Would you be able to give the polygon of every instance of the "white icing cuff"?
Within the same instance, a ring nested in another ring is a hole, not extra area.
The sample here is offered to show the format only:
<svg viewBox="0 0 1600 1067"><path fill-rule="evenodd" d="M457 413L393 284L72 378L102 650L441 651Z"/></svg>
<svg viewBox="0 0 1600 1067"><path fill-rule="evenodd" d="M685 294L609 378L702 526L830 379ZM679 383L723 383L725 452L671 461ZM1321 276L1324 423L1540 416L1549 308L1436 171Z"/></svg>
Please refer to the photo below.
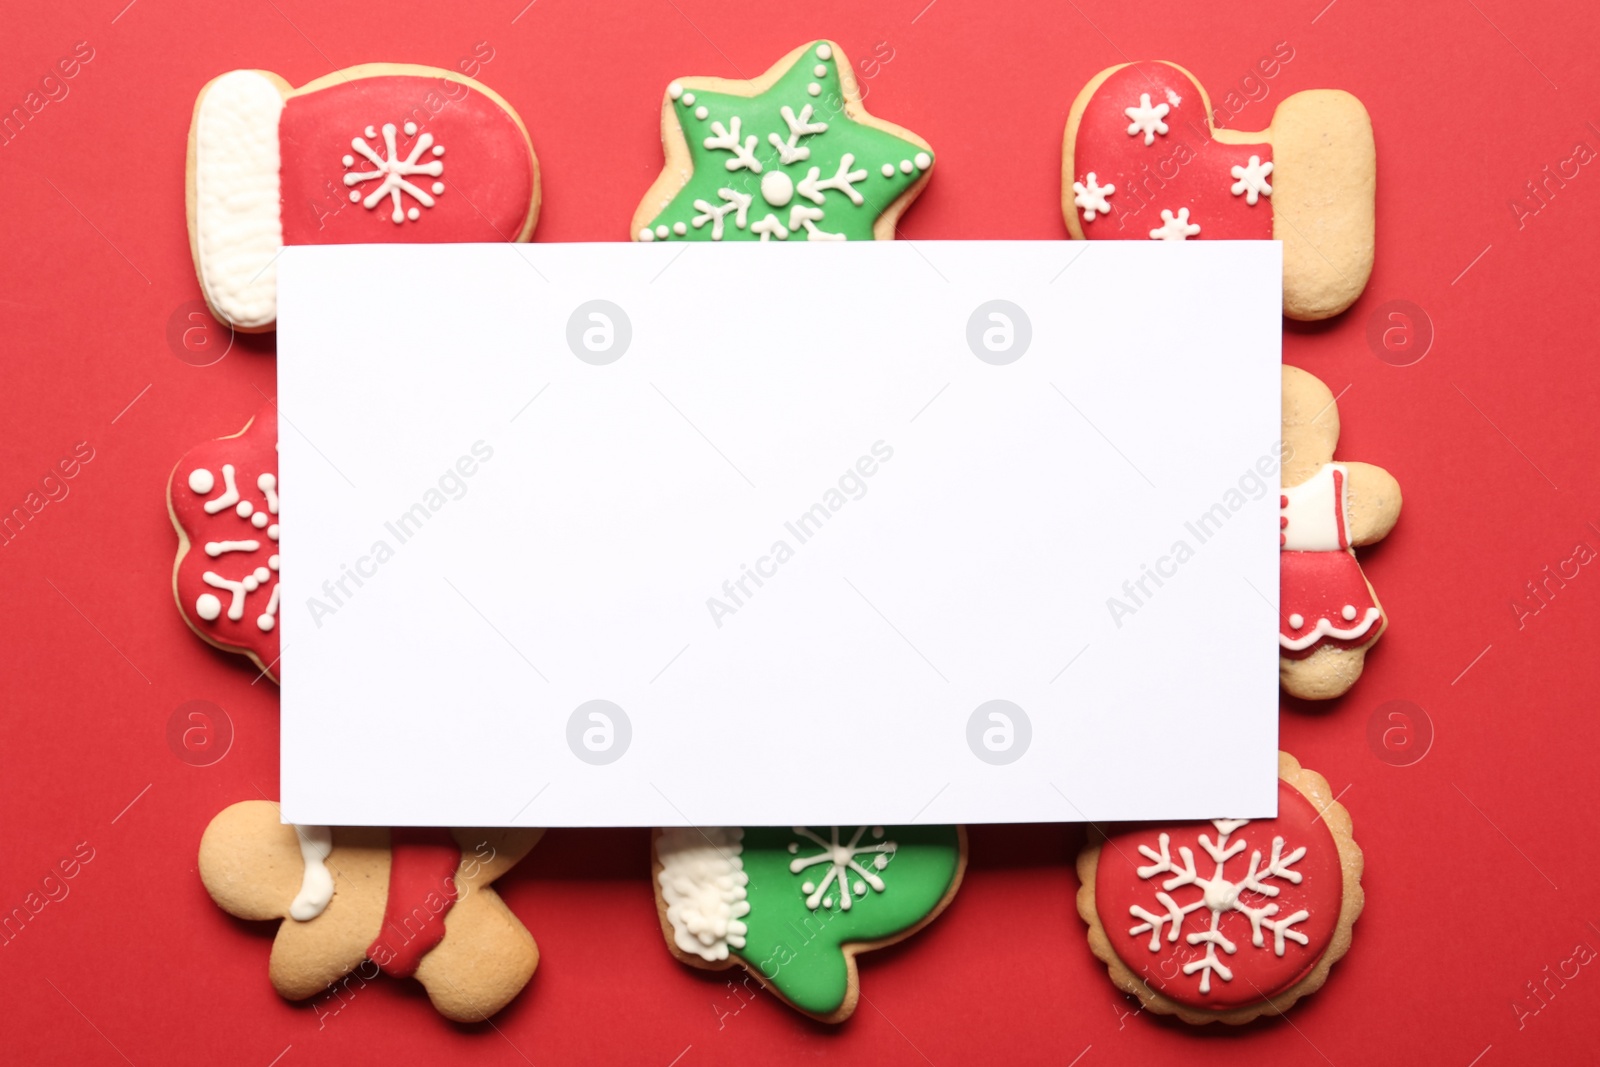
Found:
<svg viewBox="0 0 1600 1067"><path fill-rule="evenodd" d="M323 912L334 895L335 888L333 878L323 862L331 853L332 843L331 828L324 826L294 825L304 866L301 889L288 909L290 916L297 921L308 921L315 918Z"/></svg>
<svg viewBox="0 0 1600 1067"><path fill-rule="evenodd" d="M236 70L218 77L204 92L195 122L194 203L195 236L200 283L212 308L234 326L250 328L268 325L276 319L276 257L281 249L279 119L284 105L277 84L253 70Z"/></svg>
<svg viewBox="0 0 1600 1067"><path fill-rule="evenodd" d="M1366 612L1362 620L1349 628L1338 628L1329 618L1321 618L1309 633L1297 638L1286 638L1280 632L1280 644L1285 650L1294 651L1304 650L1326 635L1340 640L1353 640L1363 637L1381 616L1380 610L1376 607L1370 607Z"/></svg>
<svg viewBox="0 0 1600 1067"><path fill-rule="evenodd" d="M662 867L658 877L677 948L711 962L727 959L731 948L744 948L747 925L740 920L751 911L745 895L748 878L742 867L742 829L737 827L663 829L656 843L656 856Z"/></svg>

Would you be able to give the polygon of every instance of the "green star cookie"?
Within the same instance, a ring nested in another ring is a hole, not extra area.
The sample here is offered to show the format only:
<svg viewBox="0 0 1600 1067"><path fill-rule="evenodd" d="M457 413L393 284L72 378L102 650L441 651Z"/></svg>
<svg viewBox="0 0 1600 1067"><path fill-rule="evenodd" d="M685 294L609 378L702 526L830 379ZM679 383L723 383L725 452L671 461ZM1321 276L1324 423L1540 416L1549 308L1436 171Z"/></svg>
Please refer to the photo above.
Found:
<svg viewBox="0 0 1600 1067"><path fill-rule="evenodd" d="M851 67L835 43L819 40L796 50L754 81L707 78L682 78L668 86L662 120L666 166L635 212L632 237L637 240L859 240L892 238L895 222L927 181L933 162L931 147L913 133L866 114Z"/></svg>

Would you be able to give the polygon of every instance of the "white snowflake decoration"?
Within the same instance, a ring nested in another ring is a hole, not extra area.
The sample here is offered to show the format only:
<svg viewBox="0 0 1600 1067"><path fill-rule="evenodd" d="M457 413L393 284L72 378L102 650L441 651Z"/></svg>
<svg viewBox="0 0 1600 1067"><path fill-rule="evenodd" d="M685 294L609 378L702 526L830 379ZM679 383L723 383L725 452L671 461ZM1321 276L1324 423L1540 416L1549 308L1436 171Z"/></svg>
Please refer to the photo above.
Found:
<svg viewBox="0 0 1600 1067"><path fill-rule="evenodd" d="M1073 182L1074 204L1084 212L1084 222L1093 222L1098 215L1109 214L1108 197L1115 193L1117 187L1112 183L1098 185L1096 172L1089 172L1084 182Z"/></svg>
<svg viewBox="0 0 1600 1067"><path fill-rule="evenodd" d="M276 476L268 471L257 478L256 488L264 495L265 507L259 507L241 495L236 478L236 468L231 464L222 464L223 492L202 503L203 511L212 516L230 508L250 528L247 533L263 532L272 543L279 541L280 527L275 518L279 509ZM279 604L279 588L275 578L281 558L275 553L269 556L268 566L258 566L236 578L230 578L211 570L204 571L201 578L207 585L230 594L226 615L233 622L243 619L247 596L271 582L271 592L266 605L255 621L258 629L266 633L275 627ZM218 559L234 552L255 552L262 546L258 537L204 542L203 551L209 558ZM202 593L196 598L194 610L202 620L210 622L220 617L224 611L221 599L214 593ZM203 496L215 490L215 476L208 468L198 468L189 475L188 484L192 492Z"/></svg>
<svg viewBox="0 0 1600 1067"><path fill-rule="evenodd" d="M1159 834L1159 853L1141 844L1138 851L1153 863L1136 869L1141 880L1169 873L1155 899L1167 912L1159 915L1133 904L1129 914L1143 921L1129 929L1130 936L1150 932L1150 952L1160 952L1163 925L1170 943L1177 942L1184 917L1203 907L1211 912L1209 929L1188 934L1185 941L1191 946L1206 944L1206 956L1183 965L1185 976L1200 972L1199 993L1209 994L1211 973L1215 973L1224 981L1232 981L1232 972L1217 955L1218 947L1231 956L1238 947L1220 932L1221 916L1235 911L1245 915L1251 923L1253 947L1265 948L1264 928L1273 932L1273 952L1281 958L1285 953L1285 939L1308 945L1308 935L1291 928L1311 917L1304 908L1276 921L1280 908L1275 902L1252 908L1240 898L1247 892L1269 898L1278 896L1280 887L1269 882L1275 878L1299 885L1303 876L1290 868L1307 854L1303 846L1284 856L1285 839L1280 836L1273 837L1270 861L1263 870L1261 850L1253 850L1243 879L1236 882L1225 878L1226 863L1249 847L1242 838L1229 845L1229 837L1249 820L1214 820L1218 838L1214 844L1206 834L1199 835L1199 843L1217 865L1210 878L1201 877L1196 870L1194 854L1188 847L1179 847L1181 867L1171 860L1169 834ZM1191 885L1202 891L1199 898L1180 906L1170 892Z"/></svg>
<svg viewBox="0 0 1600 1067"><path fill-rule="evenodd" d="M1142 93L1138 105L1124 109L1125 116L1131 120L1127 130L1128 136L1144 135L1144 144L1148 146L1152 145L1156 134L1164 135L1168 133L1168 126L1163 120L1170 110L1169 104L1163 103L1152 106L1150 94Z"/></svg>
<svg viewBox="0 0 1600 1067"><path fill-rule="evenodd" d="M421 216L416 206L404 210L402 194L408 194L424 207L431 208L436 204L435 196L442 195L446 187L439 180L431 184L432 193L405 179L420 176L438 177L442 174L444 146L434 144L433 134L424 132L415 142L408 157L401 158L397 146L397 126L388 122L381 127L386 155L381 158L367 141L378 134L372 125L365 128L365 135L352 138L351 147L373 165L373 170L351 171L343 176L346 187L381 178L380 184L363 199L359 190L352 189L350 199L371 210L386 197L392 200L391 220L400 225L407 219L415 221ZM413 121L404 124L404 133L409 137L417 135L417 126ZM347 154L342 159L347 169L356 165L355 157ZM417 161L427 152L434 158L422 164Z"/></svg>
<svg viewBox="0 0 1600 1067"><path fill-rule="evenodd" d="M830 888L836 884L837 899L840 910L850 911L854 897L865 896L868 886L880 894L886 887L878 873L887 867L898 847L893 840L883 840L885 832L882 826L870 827L870 833L875 842L866 846L859 843L869 830L865 825L857 827L847 843L841 843L839 827L831 827L831 840L825 840L807 827L795 826L793 832L821 849L817 854L796 858L789 863L792 874L820 864L828 864L828 869L820 883L807 879L801 886L807 907L815 911L819 906L832 911L836 899ZM858 862L857 856L872 855L871 869ZM798 855L802 843L796 841L788 845L789 853ZM852 872L859 877L852 882Z"/></svg>
<svg viewBox="0 0 1600 1067"><path fill-rule="evenodd" d="M1234 165L1231 169L1232 176L1238 180L1230 186L1233 196L1245 195L1247 204L1253 206L1257 204L1260 196L1271 196L1272 188L1266 179L1273 171L1274 165L1270 161L1263 163L1258 155L1251 155L1246 166Z"/></svg>
<svg viewBox="0 0 1600 1067"><path fill-rule="evenodd" d="M1200 232L1200 225L1189 223L1189 208L1180 208L1176 218L1170 210L1162 209L1161 214L1163 225L1150 231L1150 238L1159 240L1182 241Z"/></svg>

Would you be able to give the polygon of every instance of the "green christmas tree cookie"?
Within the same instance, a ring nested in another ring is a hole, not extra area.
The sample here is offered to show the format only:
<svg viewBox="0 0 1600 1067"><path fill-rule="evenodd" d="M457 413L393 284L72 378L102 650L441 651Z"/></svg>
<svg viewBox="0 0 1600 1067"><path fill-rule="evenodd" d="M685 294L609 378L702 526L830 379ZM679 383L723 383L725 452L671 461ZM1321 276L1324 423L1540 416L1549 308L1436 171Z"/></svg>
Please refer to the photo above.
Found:
<svg viewBox="0 0 1600 1067"><path fill-rule="evenodd" d="M674 828L658 830L653 840L656 895L669 950L684 963L712 970L742 965L793 1007L825 1022L841 1022L854 1011L859 993L855 955L908 937L936 917L957 892L965 866L965 834L956 826L845 826L841 827Z"/></svg>
<svg viewBox="0 0 1600 1067"><path fill-rule="evenodd" d="M819 40L795 50L759 78L749 81L714 78L683 78L669 84L663 104L662 135L667 164L635 213L631 231L635 240L833 240L892 239L898 218L927 182L933 162L931 146L911 132L866 114L851 66L835 43Z"/></svg>

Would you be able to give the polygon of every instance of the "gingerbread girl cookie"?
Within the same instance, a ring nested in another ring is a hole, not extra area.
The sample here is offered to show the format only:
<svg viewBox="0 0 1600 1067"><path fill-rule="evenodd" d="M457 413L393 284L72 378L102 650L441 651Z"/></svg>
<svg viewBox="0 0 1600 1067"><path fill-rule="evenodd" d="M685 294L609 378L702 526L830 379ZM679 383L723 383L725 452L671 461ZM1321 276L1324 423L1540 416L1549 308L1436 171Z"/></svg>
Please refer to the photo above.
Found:
<svg viewBox="0 0 1600 1067"><path fill-rule="evenodd" d="M930 180L933 162L932 147L912 132L867 114L850 64L837 44L823 39L794 50L757 79L681 78L668 85L662 104L662 136L666 165L635 211L630 232L636 241L711 240L892 240L898 218Z"/></svg>
<svg viewBox="0 0 1600 1067"><path fill-rule="evenodd" d="M1250 132L1214 128L1209 97L1186 69L1165 61L1143 61L1110 67L1094 77L1072 104L1063 144L1063 211L1073 239L1278 239L1284 243L1284 315L1301 321L1328 318L1348 308L1363 291L1372 268L1374 241L1375 151L1370 119L1358 99L1341 90L1313 90L1291 94L1279 104L1266 131Z"/></svg>
<svg viewBox="0 0 1600 1067"><path fill-rule="evenodd" d="M1353 837L1350 815L1334 798L1326 780L1284 752L1279 754L1279 810L1276 819L1220 819L1209 822L1113 829L1109 834L1094 830L1076 865L1080 881L1077 902L1093 953L1106 964L1113 983L1156 1013L1176 1015L1186 1023L1246 1023L1262 1015L1278 1015L1324 984L1331 968L1350 948L1353 925L1363 908L1363 856Z"/></svg>
<svg viewBox="0 0 1600 1067"><path fill-rule="evenodd" d="M275 683L279 673L279 543L280 531L276 410L271 401L237 434L199 445L181 458L168 482L168 510L180 541L173 574L173 590L185 622L204 640L224 650L245 654Z"/></svg>
<svg viewBox="0 0 1600 1067"><path fill-rule="evenodd" d="M937 917L957 892L966 866L965 831L953 826L731 827L660 829L653 836L653 870L660 920L668 949L680 962L716 971L741 965L786 1003L822 1022L841 1022L852 1014L860 997L855 955L908 938Z"/></svg>
<svg viewBox="0 0 1600 1067"><path fill-rule="evenodd" d="M1355 546L1374 543L1388 534L1399 517L1402 501L1399 483L1384 469L1364 463L1332 462L1340 427L1336 400L1325 384L1304 370L1283 367L1283 455L1280 527L1280 683L1288 693L1306 699L1329 699L1346 693L1361 676L1366 653L1387 628L1387 619L1353 552Z"/></svg>
<svg viewBox="0 0 1600 1067"><path fill-rule="evenodd" d="M540 172L525 126L505 101L486 86L449 70L402 64L368 64L333 72L296 90L272 72L236 69L211 80L198 95L189 132L186 199L191 250L203 295L215 318L245 333L272 329L277 315L276 259L283 246L312 244L527 241L535 229L540 201Z"/></svg>
<svg viewBox="0 0 1600 1067"><path fill-rule="evenodd" d="M281 920L270 955L269 976L276 991L288 1000L304 1000L332 990L365 963L388 976L417 978L440 1013L460 1022L482 1021L500 1010L524 987L538 966L538 951L532 937L489 885L531 850L544 832L538 829L398 830L282 825L276 803L256 800L233 804L210 821L199 848L199 872L210 896L228 914L250 920Z"/></svg>

